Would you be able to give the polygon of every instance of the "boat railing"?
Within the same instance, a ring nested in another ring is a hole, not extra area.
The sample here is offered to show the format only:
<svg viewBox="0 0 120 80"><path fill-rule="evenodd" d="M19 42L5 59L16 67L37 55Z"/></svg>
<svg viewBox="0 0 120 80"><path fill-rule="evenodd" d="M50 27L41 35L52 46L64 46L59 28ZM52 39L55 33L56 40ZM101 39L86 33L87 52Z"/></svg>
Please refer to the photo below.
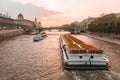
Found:
<svg viewBox="0 0 120 80"><path fill-rule="evenodd" d="M88 52L86 50L82 49L70 49L70 54L86 54Z"/></svg>

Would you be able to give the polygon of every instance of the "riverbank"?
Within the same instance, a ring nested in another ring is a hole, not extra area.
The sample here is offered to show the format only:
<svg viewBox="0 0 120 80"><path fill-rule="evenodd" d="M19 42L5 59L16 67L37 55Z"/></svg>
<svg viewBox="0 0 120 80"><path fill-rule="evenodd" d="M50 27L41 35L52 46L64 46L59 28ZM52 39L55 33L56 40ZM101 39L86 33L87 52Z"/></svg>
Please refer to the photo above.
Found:
<svg viewBox="0 0 120 80"><path fill-rule="evenodd" d="M20 35L24 33L24 30L22 29L11 29L9 30L0 30L0 41L10 38L15 36Z"/></svg>
<svg viewBox="0 0 120 80"><path fill-rule="evenodd" d="M115 35L118 37L105 35L100 34L88 33L83 33L83 35L85 35L89 37L95 38L96 39L101 40L106 42L115 44L120 45L120 41L119 36Z"/></svg>

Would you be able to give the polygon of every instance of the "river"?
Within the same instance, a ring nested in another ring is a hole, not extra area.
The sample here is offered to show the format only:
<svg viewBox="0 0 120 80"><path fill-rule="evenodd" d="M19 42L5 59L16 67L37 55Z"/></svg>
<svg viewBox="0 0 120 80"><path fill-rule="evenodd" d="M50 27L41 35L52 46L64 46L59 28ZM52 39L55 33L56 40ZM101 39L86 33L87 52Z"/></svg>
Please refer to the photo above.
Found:
<svg viewBox="0 0 120 80"><path fill-rule="evenodd" d="M33 42L33 35L23 35L12 38L11 39L0 42L0 80L120 80L120 68L119 70L120 62L120 46L113 44L108 43L91 38L83 35L74 35L78 38L84 41L89 44L93 45L104 50L105 54L105 56L111 61L109 62L110 66L111 66L109 71L101 71L97 70L91 71L76 71L78 70L70 71L62 70L61 59L61 55L59 45L59 33L54 31L53 33L49 32L48 32L49 34L47 38L38 42ZM62 33L63 35L62 31L60 34ZM56 33L58 34L55 34Z"/></svg>

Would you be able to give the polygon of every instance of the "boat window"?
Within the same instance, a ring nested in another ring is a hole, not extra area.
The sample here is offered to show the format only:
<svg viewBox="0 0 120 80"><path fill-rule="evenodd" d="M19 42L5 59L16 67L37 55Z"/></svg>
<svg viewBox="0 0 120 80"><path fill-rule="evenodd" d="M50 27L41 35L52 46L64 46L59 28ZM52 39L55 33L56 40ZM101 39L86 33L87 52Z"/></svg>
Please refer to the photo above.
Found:
<svg viewBox="0 0 120 80"><path fill-rule="evenodd" d="M94 58L92 55L90 58Z"/></svg>
<svg viewBox="0 0 120 80"><path fill-rule="evenodd" d="M81 58L82 58L82 56L78 56Z"/></svg>

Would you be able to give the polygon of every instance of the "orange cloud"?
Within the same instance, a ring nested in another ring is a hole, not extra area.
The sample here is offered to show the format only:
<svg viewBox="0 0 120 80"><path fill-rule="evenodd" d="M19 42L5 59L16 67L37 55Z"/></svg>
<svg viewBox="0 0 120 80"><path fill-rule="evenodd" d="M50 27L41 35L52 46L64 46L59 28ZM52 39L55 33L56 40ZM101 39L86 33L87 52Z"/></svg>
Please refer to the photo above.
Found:
<svg viewBox="0 0 120 80"><path fill-rule="evenodd" d="M81 21L83 19L81 17L75 18L77 17L72 17L64 16L64 14L57 14L55 15L54 15L46 17L39 18L39 21L41 21L44 28L45 27L56 26L60 26L64 24L69 24L74 21Z"/></svg>

